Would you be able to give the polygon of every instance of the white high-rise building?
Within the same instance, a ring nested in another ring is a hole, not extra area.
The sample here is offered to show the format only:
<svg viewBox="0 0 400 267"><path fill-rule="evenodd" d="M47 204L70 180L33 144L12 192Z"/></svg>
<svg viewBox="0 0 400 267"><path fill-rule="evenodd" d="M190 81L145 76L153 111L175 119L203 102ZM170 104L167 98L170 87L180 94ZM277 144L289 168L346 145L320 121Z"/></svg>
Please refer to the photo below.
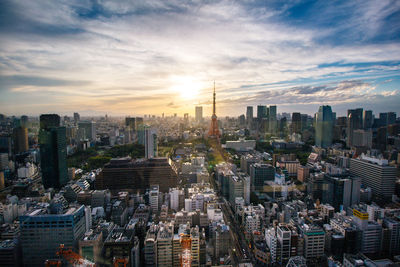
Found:
<svg viewBox="0 0 400 267"><path fill-rule="evenodd" d="M86 232L90 231L92 227L92 221L91 208L89 206L85 206L85 218Z"/></svg>
<svg viewBox="0 0 400 267"><path fill-rule="evenodd" d="M367 156L362 154L359 159L350 159L350 173L356 176L361 177L361 181L363 185L372 189L372 193L376 196L386 199L390 199L394 191L394 187L396 179L396 167L388 165L388 161L384 159L380 159Z"/></svg>
<svg viewBox="0 0 400 267"><path fill-rule="evenodd" d="M192 199L188 198L190 199L185 199L185 211L189 212L192 211Z"/></svg>
<svg viewBox="0 0 400 267"><path fill-rule="evenodd" d="M148 127L145 127L144 130L144 138L145 154L145 158L150 159L148 158L153 158L158 156L158 146L157 135L155 130Z"/></svg>
<svg viewBox="0 0 400 267"><path fill-rule="evenodd" d="M195 118L196 122L201 123L203 120L203 107L201 106L196 106L195 109Z"/></svg>
<svg viewBox="0 0 400 267"><path fill-rule="evenodd" d="M277 251L277 241L276 232L274 228L270 228L265 231L265 236L266 244L270 250L271 256L271 263L276 263Z"/></svg>
<svg viewBox="0 0 400 267"><path fill-rule="evenodd" d="M180 205L180 198L184 197L183 191L177 188L171 188L169 193L170 197L170 208L176 211L179 211Z"/></svg>
<svg viewBox="0 0 400 267"><path fill-rule="evenodd" d="M152 186L152 187L149 193L149 198L150 206L152 210L153 213L157 213L159 209L159 187L157 186Z"/></svg>

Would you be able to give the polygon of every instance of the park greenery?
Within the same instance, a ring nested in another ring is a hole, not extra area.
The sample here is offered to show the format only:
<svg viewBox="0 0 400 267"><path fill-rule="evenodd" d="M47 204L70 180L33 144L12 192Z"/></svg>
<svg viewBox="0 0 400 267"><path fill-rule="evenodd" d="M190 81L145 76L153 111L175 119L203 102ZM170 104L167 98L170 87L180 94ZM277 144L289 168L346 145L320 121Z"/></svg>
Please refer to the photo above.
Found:
<svg viewBox="0 0 400 267"><path fill-rule="evenodd" d="M110 148L99 147L97 146L89 148L85 150L79 150L74 153L67 158L68 167L82 168L83 170L88 171L102 167L112 159L110 158L124 157L129 156L133 158L140 158L144 157L144 146L139 144L129 144L125 145L117 145Z"/></svg>

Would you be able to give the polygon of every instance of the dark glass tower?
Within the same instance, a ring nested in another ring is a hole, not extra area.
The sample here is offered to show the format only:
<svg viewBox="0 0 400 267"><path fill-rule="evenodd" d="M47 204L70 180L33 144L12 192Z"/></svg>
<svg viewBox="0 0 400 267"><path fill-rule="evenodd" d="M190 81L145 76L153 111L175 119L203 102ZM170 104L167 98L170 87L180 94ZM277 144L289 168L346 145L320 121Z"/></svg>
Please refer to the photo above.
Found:
<svg viewBox="0 0 400 267"><path fill-rule="evenodd" d="M39 134L42 180L43 184L45 188L60 188L68 182L66 151L66 127L59 127L60 116L53 114L49 115L40 115L40 122L41 128Z"/></svg>
<svg viewBox="0 0 400 267"><path fill-rule="evenodd" d="M316 124L315 128L316 132L315 137L315 142L316 146L321 147L328 147L332 144L333 122L333 118L332 111L331 107L327 105L328 106L320 106L319 109L318 113L316 115Z"/></svg>
<svg viewBox="0 0 400 267"><path fill-rule="evenodd" d="M43 114L41 115L40 116L40 129L46 129L50 127L59 127L60 125L60 116L56 114Z"/></svg>
<svg viewBox="0 0 400 267"><path fill-rule="evenodd" d="M354 109L348 110L347 125L347 146L350 147L353 145L353 134L354 130L363 128L363 109L361 108L357 108L359 109Z"/></svg>

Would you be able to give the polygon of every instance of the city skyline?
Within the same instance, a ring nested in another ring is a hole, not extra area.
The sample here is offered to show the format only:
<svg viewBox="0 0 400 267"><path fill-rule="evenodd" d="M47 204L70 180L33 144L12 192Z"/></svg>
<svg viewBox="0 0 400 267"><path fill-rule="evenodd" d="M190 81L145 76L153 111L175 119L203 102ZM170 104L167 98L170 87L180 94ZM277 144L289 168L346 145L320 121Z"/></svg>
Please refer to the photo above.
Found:
<svg viewBox="0 0 400 267"><path fill-rule="evenodd" d="M178 1L152 1L144 3L82 2L3 1L0 5L0 34L2 41L0 45L0 112L9 115L37 115L45 113L71 114L75 111L84 116L103 114L118 116L134 114L194 114L195 106L203 106L205 116L211 115L213 81L216 80L218 117L245 114L246 106L278 105L278 112L300 112L314 115L320 105L330 105L338 116L346 115L347 109L362 107L375 113L391 111L400 113L399 69L400 65L400 3L395 1L342 2L338 3L318 2L312 3L303 1L283 4L257 1L238 3L222 1L185 4Z"/></svg>

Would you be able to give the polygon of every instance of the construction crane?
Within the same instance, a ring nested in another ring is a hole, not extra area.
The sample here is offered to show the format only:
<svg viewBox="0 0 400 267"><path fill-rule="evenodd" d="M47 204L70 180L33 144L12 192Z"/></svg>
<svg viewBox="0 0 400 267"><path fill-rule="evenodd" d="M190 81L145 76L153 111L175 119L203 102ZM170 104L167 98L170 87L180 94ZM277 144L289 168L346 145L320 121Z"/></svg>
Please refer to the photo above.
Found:
<svg viewBox="0 0 400 267"><path fill-rule="evenodd" d="M180 239L181 246L182 248L182 252L180 258L181 263L181 267L191 267L192 260L191 249L191 243L192 241L190 236L191 235L182 233Z"/></svg>
<svg viewBox="0 0 400 267"><path fill-rule="evenodd" d="M129 261L127 258L114 258L113 262L113 266L116 267L121 267L119 266L127 267L127 265Z"/></svg>
<svg viewBox="0 0 400 267"><path fill-rule="evenodd" d="M60 267L62 266L62 264L61 260L46 260L45 263L45 267L49 267L53 266Z"/></svg>
<svg viewBox="0 0 400 267"><path fill-rule="evenodd" d="M96 267L96 264L86 259L85 259L78 254L74 252L71 248L65 248L64 244L60 244L60 245L56 254L58 257L62 257L73 266L75 266ZM61 267L62 263L61 259L57 260L46 260L45 265L45 267L55 266L57 267Z"/></svg>

